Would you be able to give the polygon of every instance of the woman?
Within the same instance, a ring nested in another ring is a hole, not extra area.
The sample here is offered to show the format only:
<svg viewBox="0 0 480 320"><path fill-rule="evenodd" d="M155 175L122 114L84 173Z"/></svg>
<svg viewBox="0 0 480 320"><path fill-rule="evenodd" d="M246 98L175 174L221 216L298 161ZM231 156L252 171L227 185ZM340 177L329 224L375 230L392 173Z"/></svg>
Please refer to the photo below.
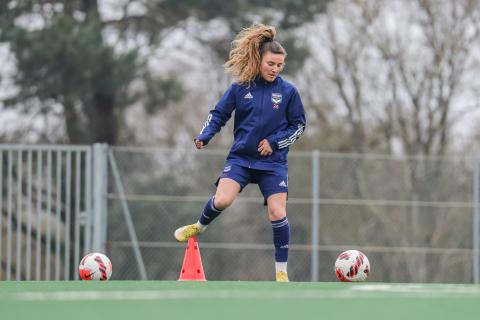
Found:
<svg viewBox="0 0 480 320"><path fill-rule="evenodd" d="M297 90L292 84L282 79L279 74L283 69L287 53L280 43L275 40L276 31L274 27L261 24L255 24L240 32L234 41L229 58L225 65L226 71L232 73L235 80L210 113L200 133L194 140L197 149L203 149L212 138L226 123L235 109L234 141L222 172L217 183L216 195L208 200L197 223L181 227L175 231L175 238L179 241L184 241L204 231L211 222L225 209L230 206L241 190L249 183L258 184L268 208L268 216L273 229L273 240L275 248L275 258L276 280L282 282L288 282L287 265L290 228L286 214L286 206L288 187L288 171L287 156L289 148L302 134L306 124L304 108Z"/></svg>

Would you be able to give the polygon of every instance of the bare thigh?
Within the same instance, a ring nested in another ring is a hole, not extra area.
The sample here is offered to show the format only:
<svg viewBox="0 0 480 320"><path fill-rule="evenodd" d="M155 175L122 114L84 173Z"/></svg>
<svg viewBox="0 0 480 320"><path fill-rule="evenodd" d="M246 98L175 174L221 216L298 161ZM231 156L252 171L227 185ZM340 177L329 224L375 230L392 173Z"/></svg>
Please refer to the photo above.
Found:
<svg viewBox="0 0 480 320"><path fill-rule="evenodd" d="M217 209L223 210L232 204L235 199L240 191L241 187L239 183L232 179L228 178L220 178L215 195L214 204Z"/></svg>

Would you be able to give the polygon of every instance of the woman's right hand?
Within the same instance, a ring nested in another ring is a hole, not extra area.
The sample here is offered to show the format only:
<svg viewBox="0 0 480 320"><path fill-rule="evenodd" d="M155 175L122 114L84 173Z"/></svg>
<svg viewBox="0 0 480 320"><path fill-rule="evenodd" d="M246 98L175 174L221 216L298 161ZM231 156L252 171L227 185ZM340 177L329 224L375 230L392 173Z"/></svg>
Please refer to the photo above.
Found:
<svg viewBox="0 0 480 320"><path fill-rule="evenodd" d="M204 146L204 142L200 140L196 139L195 138L194 142L197 149L202 149Z"/></svg>

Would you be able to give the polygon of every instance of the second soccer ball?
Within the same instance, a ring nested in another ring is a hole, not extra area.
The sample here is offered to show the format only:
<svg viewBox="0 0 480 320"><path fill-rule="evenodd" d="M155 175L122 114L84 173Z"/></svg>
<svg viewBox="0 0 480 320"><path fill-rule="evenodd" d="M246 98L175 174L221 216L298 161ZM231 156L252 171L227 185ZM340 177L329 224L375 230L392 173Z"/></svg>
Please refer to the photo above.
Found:
<svg viewBox="0 0 480 320"><path fill-rule="evenodd" d="M335 264L335 272L338 279L343 282L357 282L366 280L371 270L369 260L365 254L357 250L348 250L341 253L337 258Z"/></svg>

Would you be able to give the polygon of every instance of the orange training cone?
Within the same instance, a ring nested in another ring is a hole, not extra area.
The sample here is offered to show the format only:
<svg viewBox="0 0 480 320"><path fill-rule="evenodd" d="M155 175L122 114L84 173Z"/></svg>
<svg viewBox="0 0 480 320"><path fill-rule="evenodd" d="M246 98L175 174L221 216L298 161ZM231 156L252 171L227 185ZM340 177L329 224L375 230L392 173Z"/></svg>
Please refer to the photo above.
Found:
<svg viewBox="0 0 480 320"><path fill-rule="evenodd" d="M186 249L183 263L182 268L180 274L179 281L206 281L199 249L198 243L195 237L191 237L188 241Z"/></svg>

